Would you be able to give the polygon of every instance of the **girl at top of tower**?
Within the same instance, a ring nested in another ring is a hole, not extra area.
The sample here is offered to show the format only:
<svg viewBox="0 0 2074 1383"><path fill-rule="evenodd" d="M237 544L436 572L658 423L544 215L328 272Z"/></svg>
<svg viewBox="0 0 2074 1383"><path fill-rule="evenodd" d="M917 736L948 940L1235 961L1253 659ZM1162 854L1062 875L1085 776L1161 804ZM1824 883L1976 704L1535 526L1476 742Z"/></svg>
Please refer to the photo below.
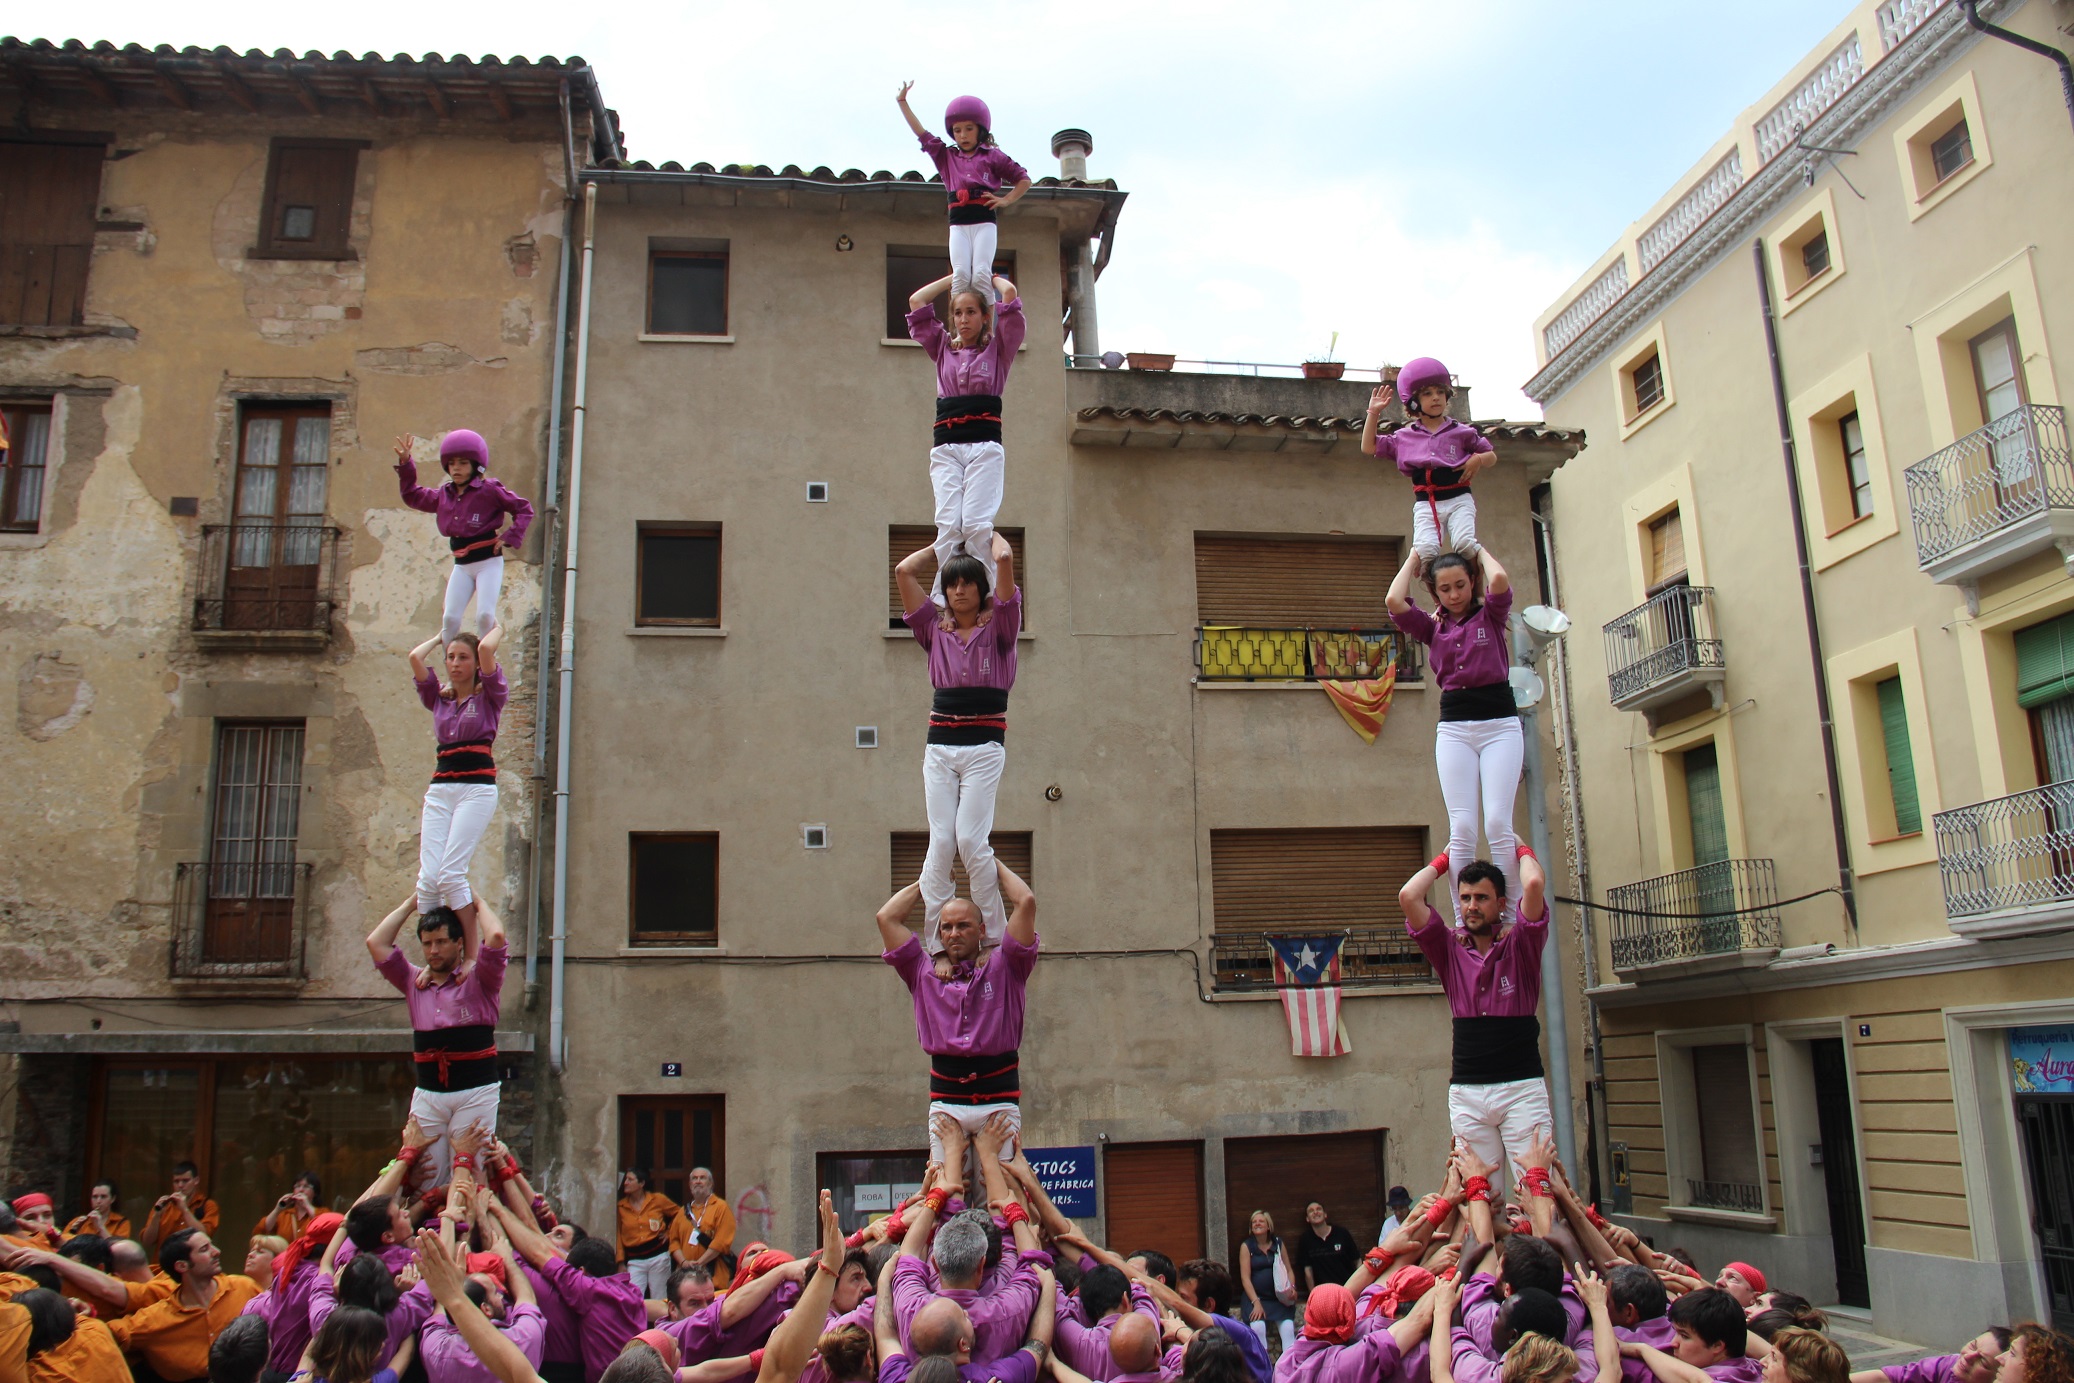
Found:
<svg viewBox="0 0 2074 1383"><path fill-rule="evenodd" d="M1363 426L1362 450L1393 461L1414 484L1413 549L1429 567L1443 551L1457 552L1473 561L1481 550L1476 533L1476 510L1468 482L1476 473L1497 462L1492 445L1476 428L1449 417L1446 411L1454 393L1449 370L1436 359L1421 356L1399 369L1395 386L1384 382L1372 393ZM1380 417L1395 396L1401 396L1408 422L1390 433L1379 435Z"/></svg>
<svg viewBox="0 0 2074 1383"><path fill-rule="evenodd" d="M447 586L441 629L441 644L450 643L460 633L463 615L472 594L477 605L477 636L487 635L498 623L496 608L504 571L504 553L519 549L535 513L530 503L487 474L487 444L477 432L460 428L446 433L440 442L440 459L449 481L433 490L419 485L413 452L415 438L407 434L396 439L396 467L403 504L437 516L437 530L448 538L455 564ZM510 527L500 534L498 530L504 515L511 515Z"/></svg>
<svg viewBox="0 0 2074 1383"><path fill-rule="evenodd" d="M997 212L1021 199L1032 183L1028 172L997 146L991 131L991 114L985 102L974 96L959 96L946 107L945 122L951 145L926 129L910 108L906 97L915 83L902 84L896 100L906 120L941 175L949 201L949 242L953 293L973 289L990 308L993 301L993 269L998 237ZM1012 190L1002 197L999 187L1012 183Z"/></svg>

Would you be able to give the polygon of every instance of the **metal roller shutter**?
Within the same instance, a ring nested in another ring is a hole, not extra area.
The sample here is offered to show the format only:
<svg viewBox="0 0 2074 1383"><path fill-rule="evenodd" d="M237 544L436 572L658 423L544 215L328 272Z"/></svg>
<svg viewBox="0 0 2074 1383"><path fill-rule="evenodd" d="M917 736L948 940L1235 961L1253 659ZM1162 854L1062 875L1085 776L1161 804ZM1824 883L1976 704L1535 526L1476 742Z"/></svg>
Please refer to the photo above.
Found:
<svg viewBox="0 0 2074 1383"><path fill-rule="evenodd" d="M1400 540L1393 538L1281 537L1196 534L1195 547L1199 623L1255 627L1314 626L1345 629L1390 627L1385 597L1400 560Z"/></svg>
<svg viewBox="0 0 2074 1383"><path fill-rule="evenodd" d="M1402 925L1396 898L1400 886L1428 862L1424 827L1345 827L1341 828L1212 830L1211 840L1214 929L1220 935L1248 935L1291 928L1372 928Z"/></svg>
<svg viewBox="0 0 2074 1383"><path fill-rule="evenodd" d="M891 833L891 880L894 893L914 882L919 876L928 845L928 831L897 831ZM1029 831L996 831L990 835L990 842L999 861L1005 864L1034 890L1036 886L1032 868L1033 833ZM957 896L970 898L970 888L962 861L954 856L952 870L954 888ZM922 912L919 900L911 911L907 922L911 927L920 925Z"/></svg>
<svg viewBox="0 0 2074 1383"><path fill-rule="evenodd" d="M1108 1145L1103 1153L1106 1240L1116 1252L1127 1255L1149 1248L1165 1253L1178 1264L1203 1256L1203 1144L1195 1142Z"/></svg>
<svg viewBox="0 0 2074 1383"><path fill-rule="evenodd" d="M1251 1212L1264 1209L1272 1216L1276 1231L1294 1255L1297 1234L1307 1232L1303 1217L1304 1208L1313 1199L1322 1203L1332 1222L1348 1230L1361 1247L1375 1244L1385 1213L1384 1151L1387 1129L1339 1133L1225 1140L1227 1259L1237 1275L1239 1241L1247 1237Z"/></svg>
<svg viewBox="0 0 2074 1383"><path fill-rule="evenodd" d="M904 626L902 605L894 570L902 559L924 547L933 546L936 531L933 525L890 525L888 532L888 554L887 571L889 602L889 628L900 628ZM1023 591L1023 629L1031 628L1030 601L1025 585L1027 572L1023 529L1002 527L996 530L1008 540L1014 557L1017 587ZM932 561L920 576L926 586L933 582L935 566Z"/></svg>

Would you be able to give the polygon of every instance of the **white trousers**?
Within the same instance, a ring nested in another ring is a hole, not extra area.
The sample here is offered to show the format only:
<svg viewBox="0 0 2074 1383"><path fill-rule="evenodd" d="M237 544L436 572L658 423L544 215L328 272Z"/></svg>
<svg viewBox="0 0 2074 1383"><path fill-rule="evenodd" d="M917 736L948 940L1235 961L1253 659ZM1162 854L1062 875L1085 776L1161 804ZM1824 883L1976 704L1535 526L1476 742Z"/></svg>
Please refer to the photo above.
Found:
<svg viewBox="0 0 2074 1383"><path fill-rule="evenodd" d="M952 224L948 227L953 295L970 289L977 290L989 308L994 304L993 268L998 240L998 223L989 221L965 225Z"/></svg>
<svg viewBox="0 0 2074 1383"><path fill-rule="evenodd" d="M1458 881L1461 870L1475 859L1479 821L1489 848L1489 859L1505 874L1507 906L1516 908L1519 895L1518 842L1513 824L1515 798L1522 771L1524 744L1521 721L1516 715L1492 720L1440 722L1436 742L1436 765L1449 820L1449 897L1460 925Z"/></svg>
<svg viewBox="0 0 2074 1383"><path fill-rule="evenodd" d="M488 634L497 622L497 605L504 573L505 559L500 554L478 562L454 565L446 590L442 621L442 644L451 642L462 629L463 616L471 595L475 597L477 616L475 633L480 637Z"/></svg>
<svg viewBox="0 0 2074 1383"><path fill-rule="evenodd" d="M1476 533L1476 511L1473 494L1465 494L1430 502L1422 497L1414 499L1413 547L1427 565L1444 552L1452 551L1473 559L1481 552Z"/></svg>
<svg viewBox="0 0 2074 1383"><path fill-rule="evenodd" d="M424 1134L433 1140L415 1165L413 1180L421 1188L450 1184L451 1134L478 1122L492 1134L496 1133L501 1085L494 1083L459 1091L414 1090L410 1111Z"/></svg>
<svg viewBox="0 0 2074 1383"><path fill-rule="evenodd" d="M942 1144L934 1129L934 1118L938 1113L949 1114L959 1122L969 1136L974 1138L990 1116L997 1112L1006 1112L1016 1137L1001 1150L1004 1157L1013 1158L1019 1139L1021 1126L1019 1105L1010 1101L972 1106L951 1104L933 1100L929 1103L930 1147L930 1161L941 1162L943 1158ZM968 1191L968 1205L974 1202ZM968 1188L978 1183L968 1182ZM975 1158L977 1145L973 1143Z"/></svg>
<svg viewBox="0 0 2074 1383"><path fill-rule="evenodd" d="M1448 1098L1451 1133L1462 1140L1480 1159L1500 1169L1491 1179L1494 1191L1508 1186L1514 1174L1511 1158L1523 1154L1538 1132L1552 1131L1552 1114L1545 1079L1531 1078L1485 1085L1450 1084Z"/></svg>
<svg viewBox="0 0 2074 1383"><path fill-rule="evenodd" d="M644 1300L667 1300L666 1291L668 1279L672 1270L672 1255L666 1250L662 1254L642 1259L629 1259L625 1266L630 1278L639 1289Z"/></svg>
<svg viewBox="0 0 2074 1383"><path fill-rule="evenodd" d="M1285 1318L1279 1322L1279 1336L1283 1353L1293 1350L1295 1342L1295 1330L1292 1318ZM1249 1327L1265 1348L1269 1344L1266 1320L1248 1320Z"/></svg>
<svg viewBox="0 0 2074 1383"><path fill-rule="evenodd" d="M1005 457L1001 442L942 443L930 451L930 472L935 501L937 575L934 588L940 593L942 566L961 551L980 559L991 585L995 569L992 557L994 522L1003 498Z"/></svg>
<svg viewBox="0 0 2074 1383"><path fill-rule="evenodd" d="M439 905L459 910L473 901L467 875L472 856L497 808L498 790L494 783L433 783L427 787L421 817L420 871L417 886L419 912L428 912Z"/></svg>
<svg viewBox="0 0 2074 1383"><path fill-rule="evenodd" d="M990 843L998 786L1005 764L1005 744L992 743L968 746L926 745L924 763L925 803L931 829L920 880L925 912L923 943L932 956L942 951L938 928L942 907L953 898L952 853L963 860L974 904L979 908L990 945L999 945L1005 932L1006 918L999 887L997 862Z"/></svg>

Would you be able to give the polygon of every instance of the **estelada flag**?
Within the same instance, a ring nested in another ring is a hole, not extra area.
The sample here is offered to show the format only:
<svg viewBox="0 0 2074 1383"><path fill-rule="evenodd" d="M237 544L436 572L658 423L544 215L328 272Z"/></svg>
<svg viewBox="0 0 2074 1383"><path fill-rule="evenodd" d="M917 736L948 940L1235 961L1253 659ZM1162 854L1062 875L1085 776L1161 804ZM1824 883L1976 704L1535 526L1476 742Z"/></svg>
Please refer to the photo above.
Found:
<svg viewBox="0 0 2074 1383"><path fill-rule="evenodd" d="M1345 934L1266 935L1272 952L1275 980L1291 1033L1292 1055L1319 1057L1350 1055L1351 1045L1340 1014L1341 992L1341 964L1339 954Z"/></svg>

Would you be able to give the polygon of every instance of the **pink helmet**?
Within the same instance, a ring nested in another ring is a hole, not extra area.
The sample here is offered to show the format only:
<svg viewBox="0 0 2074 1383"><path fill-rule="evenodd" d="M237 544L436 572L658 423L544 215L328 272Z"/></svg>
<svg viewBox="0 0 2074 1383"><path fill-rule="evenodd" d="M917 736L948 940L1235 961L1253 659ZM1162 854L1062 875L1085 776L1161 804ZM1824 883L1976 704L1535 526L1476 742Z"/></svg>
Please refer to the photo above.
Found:
<svg viewBox="0 0 2074 1383"><path fill-rule="evenodd" d="M958 122L967 120L975 122L983 133L991 130L992 124L990 110L986 103L976 96L964 95L952 100L946 108L945 117L946 133Z"/></svg>
<svg viewBox="0 0 2074 1383"><path fill-rule="evenodd" d="M1399 399L1409 406L1416 403L1419 392L1426 387L1437 385L1452 391L1452 375L1443 363L1431 357L1418 357L1399 368L1395 387Z"/></svg>
<svg viewBox="0 0 2074 1383"><path fill-rule="evenodd" d="M487 469L488 453L487 444L480 434L470 429L456 429L445 433L440 445L440 456L442 464L451 457L460 456L472 457L479 471Z"/></svg>

